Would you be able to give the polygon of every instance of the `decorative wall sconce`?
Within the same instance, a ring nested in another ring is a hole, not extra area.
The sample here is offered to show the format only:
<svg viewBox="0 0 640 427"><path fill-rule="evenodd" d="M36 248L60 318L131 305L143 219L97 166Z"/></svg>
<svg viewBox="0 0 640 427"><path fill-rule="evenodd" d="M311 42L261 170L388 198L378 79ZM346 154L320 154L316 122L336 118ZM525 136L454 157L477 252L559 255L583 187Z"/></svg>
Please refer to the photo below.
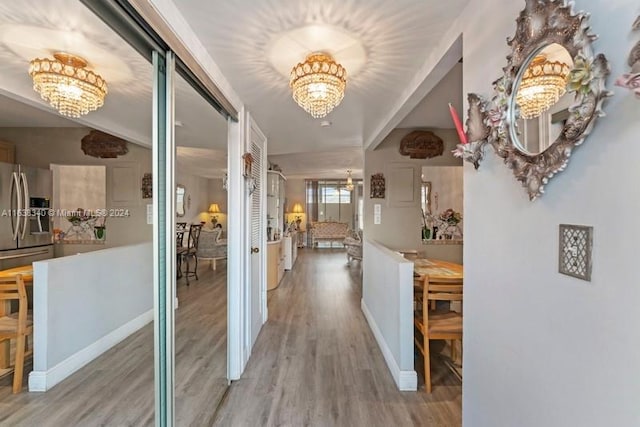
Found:
<svg viewBox="0 0 640 427"><path fill-rule="evenodd" d="M247 152L242 156L244 163L243 175L246 179L247 178L251 177L252 171L252 165L254 160L252 154Z"/></svg>

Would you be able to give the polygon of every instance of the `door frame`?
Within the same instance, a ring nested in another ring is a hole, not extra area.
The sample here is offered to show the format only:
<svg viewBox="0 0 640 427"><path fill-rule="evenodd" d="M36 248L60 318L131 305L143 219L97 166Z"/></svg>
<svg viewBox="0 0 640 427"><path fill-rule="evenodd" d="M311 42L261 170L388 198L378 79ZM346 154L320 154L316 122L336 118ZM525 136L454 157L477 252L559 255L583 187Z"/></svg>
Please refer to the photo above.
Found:
<svg viewBox="0 0 640 427"><path fill-rule="evenodd" d="M245 140L245 112L244 108L239 112L239 121L228 120L227 162L228 174L228 186L227 195L228 217L237 219L228 222L227 299L227 377L229 381L239 379L248 359L247 350L244 345L245 337L246 312L244 303L245 295L247 255L250 249L246 243L246 237L247 231L245 227L247 204L243 173L243 163L242 156L246 145Z"/></svg>

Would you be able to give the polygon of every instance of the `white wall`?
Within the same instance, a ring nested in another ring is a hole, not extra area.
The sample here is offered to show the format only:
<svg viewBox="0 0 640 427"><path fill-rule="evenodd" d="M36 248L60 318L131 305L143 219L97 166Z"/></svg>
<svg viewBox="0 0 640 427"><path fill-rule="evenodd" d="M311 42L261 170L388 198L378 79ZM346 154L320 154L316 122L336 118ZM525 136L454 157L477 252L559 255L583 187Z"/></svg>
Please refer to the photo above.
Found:
<svg viewBox="0 0 640 427"><path fill-rule="evenodd" d="M437 167L427 166L422 168L422 180L426 182L431 182L431 204L432 214L435 216L450 208L464 215L463 208L463 169L461 166L443 167L444 166Z"/></svg>
<svg viewBox="0 0 640 427"><path fill-rule="evenodd" d="M444 155L429 159L413 159L399 154L399 145L402 138L415 129L394 129L374 151L365 151L364 186L364 234L369 238L377 241L392 249L415 249L421 252L428 251L430 257L453 261L458 261L461 257L461 246L434 246L424 247L421 240L422 218L419 199L417 205L410 207L394 207L388 205L387 200L392 189L389 182L388 166L394 162L398 162L415 165L416 169L414 180L414 187L419 190L421 185L421 172L423 166L456 166L461 164L461 160L452 156L451 152L456 146L458 139L456 131L452 129L429 129L444 140ZM371 175L379 172L384 173L387 185L386 192L387 199L370 199L370 183ZM381 203L382 217L381 224L374 224L373 217L374 204Z"/></svg>
<svg viewBox="0 0 640 427"><path fill-rule="evenodd" d="M105 165L107 169L107 208L127 209L129 213L129 217L108 217L106 221L106 239L104 245L94 244L69 244L55 245L55 256L62 256L143 242L152 240L152 226L146 223L146 203L152 203L151 199L142 199L141 188L143 174L151 171L151 149L128 143L128 153L115 159L100 159L86 155L81 151L81 139L90 132L90 128L0 128L0 138L16 144L16 162L29 166L49 169L51 163L71 165ZM137 174L135 196L128 204L114 203L112 177L114 167L132 166Z"/></svg>
<svg viewBox="0 0 640 427"><path fill-rule="evenodd" d="M417 390L417 375L414 369L413 312L412 306L413 300L413 263L387 248L379 243L366 238L363 245L363 293L361 306L396 384L400 390Z"/></svg>
<svg viewBox="0 0 640 427"><path fill-rule="evenodd" d="M208 179L208 200L212 203L217 203L222 213L217 215L218 221L222 226L223 230L223 237L226 237L227 233L228 212L227 195L227 191L223 187L223 182L221 178L217 178L215 179ZM207 221L210 221L210 216L207 214Z"/></svg>
<svg viewBox="0 0 640 427"><path fill-rule="evenodd" d="M176 185L180 184L185 187L185 215L181 217L176 217L176 222L198 223L203 220L208 220L208 216L200 216L207 212L211 202L209 196L209 179L188 174L185 170L176 169Z"/></svg>
<svg viewBox="0 0 640 427"><path fill-rule="evenodd" d="M640 295L637 248L640 227L636 214L640 210L639 167L640 103L629 91L612 86L615 77L628 70L625 61L635 36L631 37L630 26L640 10L637 0L575 0L576 8L591 13L591 30L601 37L595 43L595 50L606 54L613 70L608 84L615 94L605 105L606 117L599 119L590 137L574 151L567 169L552 179L541 198L533 203L502 161L489 149L478 171L465 164L465 270L463 420L465 426L640 426L640 371L637 366L640 359ZM491 95L491 82L500 76L508 50L505 39L514 35L516 18L524 3L499 0L480 0L469 4L466 22L459 28L464 31L464 91ZM593 275L591 283L558 274L558 225L562 223L594 225Z"/></svg>
<svg viewBox="0 0 640 427"><path fill-rule="evenodd" d="M45 391L50 388L153 319L152 243L141 244L107 249L34 263L34 366L29 381L29 391Z"/></svg>

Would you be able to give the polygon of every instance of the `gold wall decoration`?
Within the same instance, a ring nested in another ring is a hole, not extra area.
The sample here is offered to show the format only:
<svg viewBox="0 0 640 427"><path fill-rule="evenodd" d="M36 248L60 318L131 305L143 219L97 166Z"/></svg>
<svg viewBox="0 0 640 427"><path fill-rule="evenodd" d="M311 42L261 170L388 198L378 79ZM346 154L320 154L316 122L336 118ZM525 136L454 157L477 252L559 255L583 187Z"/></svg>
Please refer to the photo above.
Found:
<svg viewBox="0 0 640 427"><path fill-rule="evenodd" d="M89 134L82 138L81 143L81 150L87 155L99 158L118 158L116 157L128 154L127 141L104 132L96 130L92 130Z"/></svg>
<svg viewBox="0 0 640 427"><path fill-rule="evenodd" d="M404 156L408 156L413 159L424 159L436 157L442 155L444 151L444 144L442 139L430 131L420 130L415 130L406 135L401 141L399 149L400 154Z"/></svg>

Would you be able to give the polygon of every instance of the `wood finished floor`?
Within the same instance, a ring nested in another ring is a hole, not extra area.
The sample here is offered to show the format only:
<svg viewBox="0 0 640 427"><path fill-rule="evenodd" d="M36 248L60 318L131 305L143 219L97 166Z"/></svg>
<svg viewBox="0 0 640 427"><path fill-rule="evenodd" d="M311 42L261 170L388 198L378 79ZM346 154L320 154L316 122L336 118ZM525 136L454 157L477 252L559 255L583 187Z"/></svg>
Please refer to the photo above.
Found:
<svg viewBox="0 0 640 427"><path fill-rule="evenodd" d="M216 426L456 426L461 425L462 384L437 357L432 364L433 392L430 396L422 389L417 392L402 392L398 391L360 308L361 292L360 271L356 261L352 267L347 266L344 250L309 249L301 251L293 270L287 273L279 287L268 295L269 320L262 329L245 372L241 379L233 383L216 419Z"/></svg>
<svg viewBox="0 0 640 427"><path fill-rule="evenodd" d="M28 393L26 389L27 379L25 374L25 391L17 395L11 395L11 375L0 380L0 426L60 427L75 426L151 426L154 422L154 394L153 325L149 324L46 393ZM208 263L202 263L199 269L200 281L191 280L191 287L186 287L182 278L178 283L178 296L180 304L176 317L176 423L180 426L211 426L216 407L227 388L226 371L226 264L220 261L216 272L209 270Z"/></svg>

